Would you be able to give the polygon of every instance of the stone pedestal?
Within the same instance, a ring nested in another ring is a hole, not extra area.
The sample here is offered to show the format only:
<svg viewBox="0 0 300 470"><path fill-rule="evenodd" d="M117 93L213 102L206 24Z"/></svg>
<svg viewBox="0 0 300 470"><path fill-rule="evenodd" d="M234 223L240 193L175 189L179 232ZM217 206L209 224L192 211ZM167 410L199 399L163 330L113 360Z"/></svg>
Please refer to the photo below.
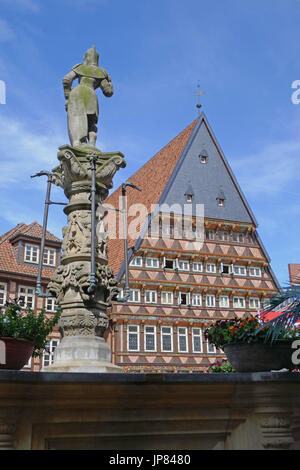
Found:
<svg viewBox="0 0 300 470"><path fill-rule="evenodd" d="M45 371L62 372L68 371L75 372L122 372L121 368L111 364L110 349L103 339L104 332L108 328L109 320L107 313L107 309L118 293L117 284L111 269L107 267L107 235L104 224L104 212L102 208L102 202L108 196L108 191L112 186L112 178L118 169L125 166L125 161L121 153L103 153L98 149L89 145L83 145L75 148L67 145L60 148L58 155L61 164L53 170L53 182L62 187L70 202L65 206L64 211L68 217L68 225L63 228L63 238L61 264L57 269L48 286L49 292L55 296L62 310L59 328L63 338L60 344L55 351L54 364L44 368ZM91 191L92 177L91 162L94 155L97 155L96 168L96 210L95 253L91 250ZM96 288L91 291L91 256L95 256L96 266L94 275L96 280Z"/></svg>

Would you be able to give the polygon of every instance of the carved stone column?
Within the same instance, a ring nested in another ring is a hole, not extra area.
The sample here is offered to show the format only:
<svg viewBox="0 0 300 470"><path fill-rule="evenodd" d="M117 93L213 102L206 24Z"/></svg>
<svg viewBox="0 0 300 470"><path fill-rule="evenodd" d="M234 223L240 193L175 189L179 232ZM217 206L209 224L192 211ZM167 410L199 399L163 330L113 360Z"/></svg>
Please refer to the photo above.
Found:
<svg viewBox="0 0 300 470"><path fill-rule="evenodd" d="M271 410L268 412L263 411L257 415L258 417L258 421L261 431L262 441L262 445L263 449L268 450L289 450L294 441L292 436L291 429L291 411L289 410L286 411L282 410Z"/></svg>
<svg viewBox="0 0 300 470"><path fill-rule="evenodd" d="M16 425L19 414L15 409L11 410L9 409L0 409L0 450L15 450L14 441L14 436L16 429Z"/></svg>
<svg viewBox="0 0 300 470"><path fill-rule="evenodd" d="M118 291L112 270L107 267L107 234L104 227L102 202L107 196L109 188L112 187L112 178L118 169L125 166L125 161L121 153L104 153L92 146L87 145L80 147L62 146L58 154L61 164L53 170L54 182L63 188L70 202L64 210L68 218L68 225L63 228L63 238L61 264L57 269L48 286L49 291L55 296L62 309L62 313L59 326L63 338L55 353L54 363L43 370L47 371L110 372L121 372L122 369L112 364L110 349L103 337L109 321L107 310ZM96 288L92 295L88 291L90 284L91 260L91 158L97 153L96 174L97 187L96 191L97 219L95 251L96 267Z"/></svg>

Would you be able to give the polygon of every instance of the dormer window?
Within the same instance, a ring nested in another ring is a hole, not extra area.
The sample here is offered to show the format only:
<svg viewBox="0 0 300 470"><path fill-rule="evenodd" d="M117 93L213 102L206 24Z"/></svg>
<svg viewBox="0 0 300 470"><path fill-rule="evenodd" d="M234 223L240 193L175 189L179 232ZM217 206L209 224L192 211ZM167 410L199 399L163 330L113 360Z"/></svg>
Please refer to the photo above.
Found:
<svg viewBox="0 0 300 470"><path fill-rule="evenodd" d="M193 196L192 194L187 194L186 197L187 202L190 203L192 202Z"/></svg>
<svg viewBox="0 0 300 470"><path fill-rule="evenodd" d="M199 155L199 159L201 164L206 164L208 160L208 155L206 150L204 148Z"/></svg>
<svg viewBox="0 0 300 470"><path fill-rule="evenodd" d="M32 263L38 263L39 252L39 248L38 246L26 244L25 246L24 261Z"/></svg>
<svg viewBox="0 0 300 470"><path fill-rule="evenodd" d="M218 203L218 206L223 207L225 202L224 199L220 198L217 199Z"/></svg>
<svg viewBox="0 0 300 470"><path fill-rule="evenodd" d="M44 249L43 264L51 266L55 266L56 264L56 249L46 248Z"/></svg>

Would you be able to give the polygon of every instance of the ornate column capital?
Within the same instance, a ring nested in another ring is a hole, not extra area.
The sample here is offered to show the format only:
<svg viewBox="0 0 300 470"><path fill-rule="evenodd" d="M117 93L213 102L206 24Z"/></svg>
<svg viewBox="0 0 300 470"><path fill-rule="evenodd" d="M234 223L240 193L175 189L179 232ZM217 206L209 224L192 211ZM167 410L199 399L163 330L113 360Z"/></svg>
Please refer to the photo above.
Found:
<svg viewBox="0 0 300 470"><path fill-rule="evenodd" d="M261 441L263 449L268 450L288 450L294 442L291 431L291 426L292 410L281 410L269 410L271 411L262 410L255 413L257 417L261 432L262 441Z"/></svg>

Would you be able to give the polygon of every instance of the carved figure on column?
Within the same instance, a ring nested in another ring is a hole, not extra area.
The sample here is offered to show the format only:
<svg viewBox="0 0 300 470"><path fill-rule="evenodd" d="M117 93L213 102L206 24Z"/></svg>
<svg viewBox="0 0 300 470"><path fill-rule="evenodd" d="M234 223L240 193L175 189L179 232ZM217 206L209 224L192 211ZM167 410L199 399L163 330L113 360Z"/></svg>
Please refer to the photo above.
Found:
<svg viewBox="0 0 300 470"><path fill-rule="evenodd" d="M113 87L110 77L104 68L98 67L99 55L94 46L87 51L84 57L84 64L79 63L73 66L71 71L63 78L63 85L66 102L65 106L68 117L68 129L71 145L75 147L89 143L90 145L95 146L97 135L97 129L96 125L98 121L99 111L98 99L95 90L99 87L107 98L113 96ZM71 89L72 84L75 79L79 79L79 85Z"/></svg>

